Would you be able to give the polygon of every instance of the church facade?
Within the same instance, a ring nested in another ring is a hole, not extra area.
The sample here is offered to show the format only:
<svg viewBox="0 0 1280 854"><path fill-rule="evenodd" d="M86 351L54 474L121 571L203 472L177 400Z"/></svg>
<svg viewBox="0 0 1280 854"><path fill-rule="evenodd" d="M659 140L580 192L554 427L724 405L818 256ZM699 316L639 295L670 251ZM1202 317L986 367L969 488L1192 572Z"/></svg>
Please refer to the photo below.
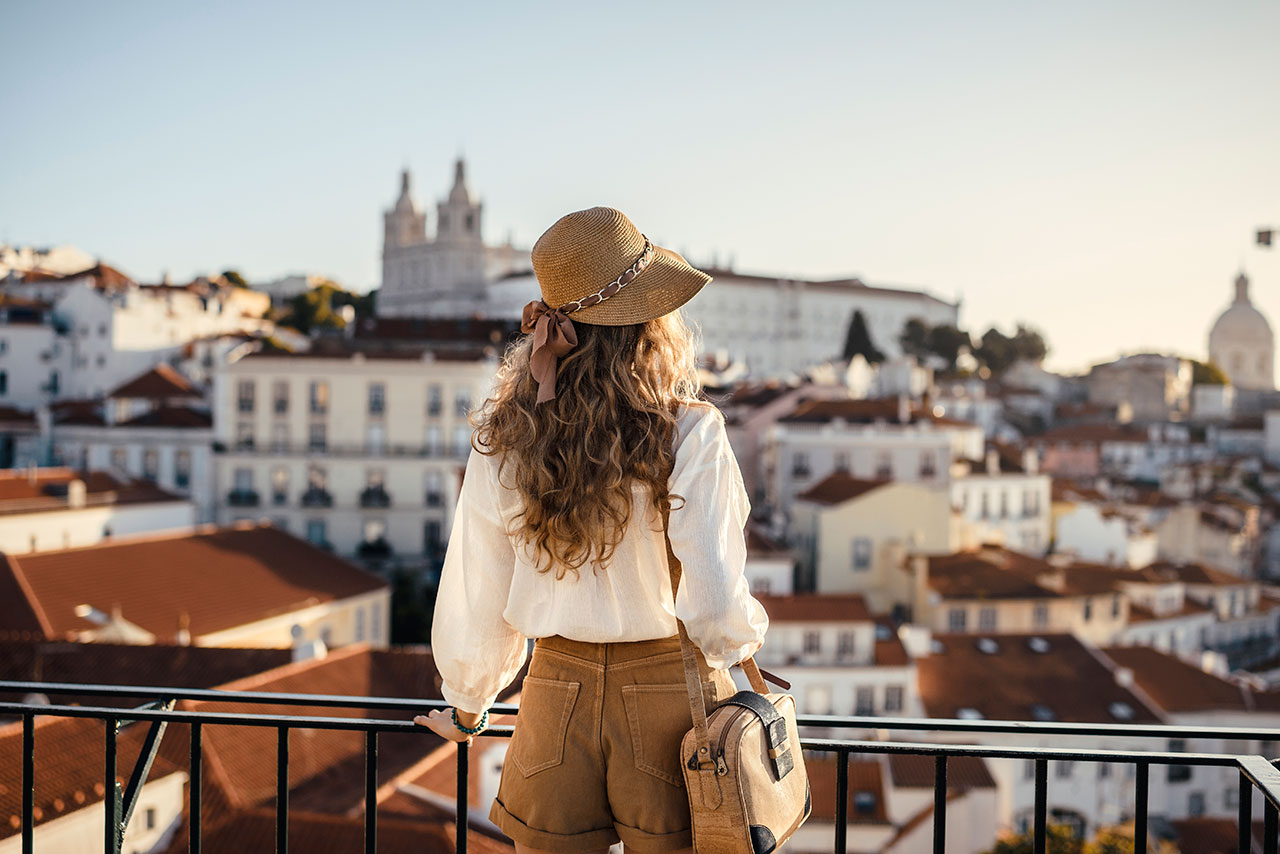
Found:
<svg viewBox="0 0 1280 854"><path fill-rule="evenodd" d="M1254 391L1270 391L1275 389L1274 374L1275 349L1273 332L1267 319L1252 303L1249 296L1249 279L1242 271L1235 280L1235 297L1233 302L1216 320L1209 334L1209 359L1225 372L1234 387Z"/></svg>
<svg viewBox="0 0 1280 854"><path fill-rule="evenodd" d="M377 314L388 317L464 317L485 313L488 284L511 274L530 269L529 250L515 248L509 240L503 245L486 245L482 233L483 204L473 196L467 184L464 160L456 160L454 182L446 198L437 204L433 231L426 212L413 199L409 170L402 171L400 193L394 205L384 213L384 241L382 255L382 281L377 300Z"/></svg>

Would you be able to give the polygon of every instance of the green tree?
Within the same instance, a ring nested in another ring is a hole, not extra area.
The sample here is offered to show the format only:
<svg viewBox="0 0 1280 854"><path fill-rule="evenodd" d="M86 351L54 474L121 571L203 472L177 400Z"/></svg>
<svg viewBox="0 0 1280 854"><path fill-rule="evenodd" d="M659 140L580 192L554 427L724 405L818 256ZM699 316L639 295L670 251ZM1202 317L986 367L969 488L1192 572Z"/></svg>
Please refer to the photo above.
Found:
<svg viewBox="0 0 1280 854"><path fill-rule="evenodd" d="M854 310L849 324L842 356L846 361L857 355L862 355L868 362L873 364L884 361L885 356L874 344L870 336L863 313L859 310Z"/></svg>
<svg viewBox="0 0 1280 854"><path fill-rule="evenodd" d="M947 370L954 370L961 350L972 346L968 333L963 331L952 325L939 325L929 329L926 338L926 344L928 351L943 359L947 366Z"/></svg>
<svg viewBox="0 0 1280 854"><path fill-rule="evenodd" d="M918 318L911 318L905 324L899 336L899 343L904 354L912 356L918 359L922 359L931 352L928 343L930 329L924 321Z"/></svg>
<svg viewBox="0 0 1280 854"><path fill-rule="evenodd" d="M974 353L979 362L988 368L992 375L998 375L1008 368L1017 359L1017 354L1014 348L1013 339L1003 334L993 326L984 333L978 347Z"/></svg>
<svg viewBox="0 0 1280 854"><path fill-rule="evenodd" d="M1041 363L1047 354L1048 348L1042 334L1033 328L1023 324L1019 324L1012 339L1012 346L1017 360L1024 360Z"/></svg>
<svg viewBox="0 0 1280 854"><path fill-rule="evenodd" d="M1048 823L1046 827L1046 854L1086 854L1084 841L1075 835L1068 825L1056 823ZM992 849L984 854L1034 854L1034 838L1032 832L1001 838Z"/></svg>
<svg viewBox="0 0 1280 854"><path fill-rule="evenodd" d="M222 277L227 281L234 286L244 288L249 288L248 284L239 271L233 269L229 269L222 272Z"/></svg>
<svg viewBox="0 0 1280 854"><path fill-rule="evenodd" d="M374 314L374 296L370 294L358 294L347 291L332 281L324 281L305 292L297 295L287 301L277 321L280 325L290 327L304 334L310 334L317 329L342 329L346 322L339 311L342 307L348 305L353 306L357 320Z"/></svg>
<svg viewBox="0 0 1280 854"><path fill-rule="evenodd" d="M1229 385L1229 379L1219 366L1212 361L1204 362L1192 360L1193 380L1193 385Z"/></svg>

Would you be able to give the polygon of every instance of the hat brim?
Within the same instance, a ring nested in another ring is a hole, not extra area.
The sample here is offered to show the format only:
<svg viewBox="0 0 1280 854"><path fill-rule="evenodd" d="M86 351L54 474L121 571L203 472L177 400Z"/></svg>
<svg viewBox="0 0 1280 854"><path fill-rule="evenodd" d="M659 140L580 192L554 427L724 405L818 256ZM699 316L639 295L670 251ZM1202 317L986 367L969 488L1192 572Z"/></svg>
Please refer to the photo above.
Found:
<svg viewBox="0 0 1280 854"><path fill-rule="evenodd" d="M589 324L618 326L640 323L660 317L679 308L699 292L713 278L708 274L695 268L676 252L654 245L654 259L640 275L610 298L595 305L574 311L570 316L574 322L582 321Z"/></svg>

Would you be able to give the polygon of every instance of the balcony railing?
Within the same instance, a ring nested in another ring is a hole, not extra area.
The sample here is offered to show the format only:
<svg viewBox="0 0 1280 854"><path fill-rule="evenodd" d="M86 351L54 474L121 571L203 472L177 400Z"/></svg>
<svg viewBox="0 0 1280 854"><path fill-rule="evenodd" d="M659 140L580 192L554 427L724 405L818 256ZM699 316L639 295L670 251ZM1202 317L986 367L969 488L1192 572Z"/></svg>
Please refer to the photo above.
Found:
<svg viewBox="0 0 1280 854"><path fill-rule="evenodd" d="M250 489L232 489L227 496L227 502L230 507L255 507L259 505L259 496L257 491Z"/></svg>
<svg viewBox="0 0 1280 854"><path fill-rule="evenodd" d="M359 503L362 508L386 508L391 506L391 498L388 492L384 489L380 487L367 487L360 493Z"/></svg>
<svg viewBox="0 0 1280 854"><path fill-rule="evenodd" d="M410 720L189 711L173 709L179 699L268 706L279 705L421 713L424 709L448 707L444 700L300 694L136 686L0 681L0 692L151 700L138 708L0 702L0 716L21 716L23 745L21 830L23 854L30 854L34 845L35 723L36 715L98 719L105 722L104 760L105 780L114 780L117 772L117 732L124 722L150 721L150 727L126 787L108 786L104 795L104 853L120 854L125 831L167 723L189 724L189 850L195 854L201 851L202 725L211 724L276 728L276 851L288 851L289 735L291 729L359 731L365 733L364 851L377 852L377 785L378 737L385 732L430 734ZM1147 852L1150 766L1201 766L1235 768L1239 777L1239 851L1252 851L1253 790L1263 795L1263 854L1276 854L1280 833L1280 770L1261 755L1198 753L801 738L803 749L837 755L834 854L847 854L848 762L852 753L930 755L934 760L933 854L946 854L947 764L952 756L1030 760L1034 767L1033 854L1046 854L1048 815L1048 762L1128 763L1135 766L1134 852ZM797 718L800 728L864 729L911 732L1031 735L1178 740L1275 741L1280 732L1239 727L1117 725L805 715ZM456 851L463 854L467 851L469 746L456 745ZM493 725L482 737L510 737L514 727ZM518 714L518 706L498 702L492 708L492 714Z"/></svg>

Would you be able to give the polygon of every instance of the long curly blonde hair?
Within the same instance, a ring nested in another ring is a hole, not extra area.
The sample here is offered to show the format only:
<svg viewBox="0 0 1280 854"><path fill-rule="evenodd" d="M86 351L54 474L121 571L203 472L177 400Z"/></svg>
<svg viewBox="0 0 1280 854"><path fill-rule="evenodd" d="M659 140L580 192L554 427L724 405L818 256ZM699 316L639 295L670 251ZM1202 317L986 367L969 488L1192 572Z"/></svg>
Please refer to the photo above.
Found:
<svg viewBox="0 0 1280 854"><path fill-rule="evenodd" d="M533 544L539 573L556 566L557 579L591 561L593 573L606 568L632 517L634 483L645 485L659 514L673 508L667 481L672 470L679 404L699 400L701 387L697 371L694 334L678 310L644 323L616 326L576 323L577 345L559 360L555 398L536 406L537 385L529 369L532 334L509 345L498 371L492 395L472 414L472 446L481 453L500 456L499 479L522 495L523 509L510 533L525 545Z"/></svg>

